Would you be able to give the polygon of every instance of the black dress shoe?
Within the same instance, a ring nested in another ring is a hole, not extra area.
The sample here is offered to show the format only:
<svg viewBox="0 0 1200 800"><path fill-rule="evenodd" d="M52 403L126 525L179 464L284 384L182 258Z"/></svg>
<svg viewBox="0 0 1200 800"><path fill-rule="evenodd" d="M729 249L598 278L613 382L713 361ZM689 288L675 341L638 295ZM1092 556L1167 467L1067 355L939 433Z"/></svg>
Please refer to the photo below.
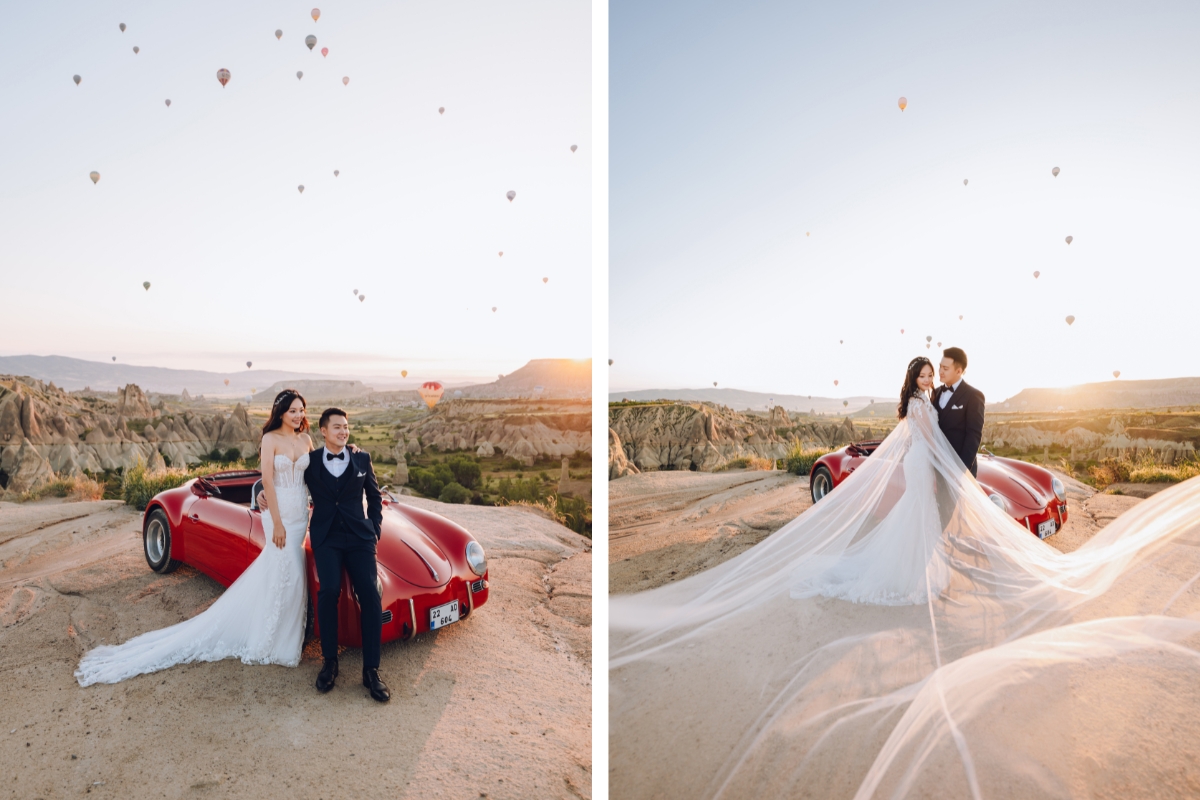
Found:
<svg viewBox="0 0 1200 800"><path fill-rule="evenodd" d="M324 694L334 688L336 678L338 674L338 660L335 658L329 658L324 660L324 665L317 677L316 684L316 688Z"/></svg>
<svg viewBox="0 0 1200 800"><path fill-rule="evenodd" d="M363 673L363 685L368 688L373 699L380 702L388 702L390 699L390 693L386 685L379 676L377 668L364 668Z"/></svg>

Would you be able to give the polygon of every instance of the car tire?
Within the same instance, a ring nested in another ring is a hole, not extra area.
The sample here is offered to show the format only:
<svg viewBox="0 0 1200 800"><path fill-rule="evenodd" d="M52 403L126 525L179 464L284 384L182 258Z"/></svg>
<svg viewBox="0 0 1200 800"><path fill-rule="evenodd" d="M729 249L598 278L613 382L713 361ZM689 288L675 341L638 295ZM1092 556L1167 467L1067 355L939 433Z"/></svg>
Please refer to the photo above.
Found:
<svg viewBox="0 0 1200 800"><path fill-rule="evenodd" d="M160 574L167 574L173 572L182 562L171 558L172 544L171 528L165 512L160 508L155 508L146 518L143 533L143 551L148 564L153 571Z"/></svg>
<svg viewBox="0 0 1200 800"><path fill-rule="evenodd" d="M829 469L823 465L819 465L814 470L810 485L813 503L816 503L825 497L833 488L833 482L831 473Z"/></svg>

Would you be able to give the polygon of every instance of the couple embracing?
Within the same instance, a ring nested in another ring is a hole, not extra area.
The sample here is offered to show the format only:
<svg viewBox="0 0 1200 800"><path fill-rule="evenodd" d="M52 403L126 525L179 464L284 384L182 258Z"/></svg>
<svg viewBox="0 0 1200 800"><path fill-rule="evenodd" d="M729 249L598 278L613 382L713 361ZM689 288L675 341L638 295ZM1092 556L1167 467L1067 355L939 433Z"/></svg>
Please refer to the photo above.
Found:
<svg viewBox="0 0 1200 800"><path fill-rule="evenodd" d="M361 610L363 653L363 684L375 700L387 703L391 694L379 674L382 610L377 584L376 544L382 531L382 500L369 454L347 445L350 427L347 412L337 408L326 409L318 421L325 445L313 449L304 398L292 388L278 393L263 431L260 459L264 491L257 496L266 541L260 554L238 579L203 613L176 625L140 635L118 646L100 646L85 654L75 674L80 684L112 683L181 663L238 658L248 664L279 664L295 668L299 663L305 625L306 591L303 541L307 528L320 585L316 604L324 663L315 683L320 692L331 691L338 676L338 605L343 567L350 576ZM307 496L314 502L310 522Z"/></svg>

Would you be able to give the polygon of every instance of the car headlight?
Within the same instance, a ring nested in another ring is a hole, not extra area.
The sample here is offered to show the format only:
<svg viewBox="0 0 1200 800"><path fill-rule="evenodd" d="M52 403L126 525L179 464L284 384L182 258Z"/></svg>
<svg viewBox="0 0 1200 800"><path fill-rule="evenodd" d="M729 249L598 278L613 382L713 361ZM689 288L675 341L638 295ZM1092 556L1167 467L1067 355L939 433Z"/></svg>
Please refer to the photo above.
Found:
<svg viewBox="0 0 1200 800"><path fill-rule="evenodd" d="M472 571L479 576L483 576L487 570L487 562L484 550L480 544L476 541L471 541L466 548L466 559Z"/></svg>
<svg viewBox="0 0 1200 800"><path fill-rule="evenodd" d="M1003 511L1009 513L1007 501L1002 496L996 493L990 493L988 496L990 501Z"/></svg>
<svg viewBox="0 0 1200 800"><path fill-rule="evenodd" d="M1065 488L1063 483L1056 477L1052 481L1052 488L1056 497L1060 503L1066 503Z"/></svg>

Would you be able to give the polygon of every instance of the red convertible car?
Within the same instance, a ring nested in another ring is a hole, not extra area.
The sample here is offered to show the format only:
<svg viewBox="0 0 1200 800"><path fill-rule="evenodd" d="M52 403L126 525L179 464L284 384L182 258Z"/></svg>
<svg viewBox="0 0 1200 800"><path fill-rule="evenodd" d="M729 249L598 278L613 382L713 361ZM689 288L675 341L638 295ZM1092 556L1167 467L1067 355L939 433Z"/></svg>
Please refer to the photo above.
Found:
<svg viewBox="0 0 1200 800"><path fill-rule="evenodd" d="M1045 469L1023 461L998 457L986 451L978 455L978 482L991 501L1040 538L1044 539L1058 532L1067 520L1068 511L1064 484ZM848 476L882 443L878 440L854 443L819 458L810 472L810 490L814 503L822 499Z"/></svg>
<svg viewBox="0 0 1200 800"><path fill-rule="evenodd" d="M377 545L378 583L383 609L382 642L404 639L465 619L489 599L487 563L483 548L465 529L440 515L398 502L394 496L384 492L382 535ZM144 555L151 569L165 575L183 563L189 564L229 587L261 552L265 539L255 498L261 485L259 471L239 470L209 474L157 495L148 503L143 520ZM361 647L360 611L349 578L343 574L338 627L340 644ZM304 542L308 591L306 639L320 636L313 603L320 587L307 535Z"/></svg>

